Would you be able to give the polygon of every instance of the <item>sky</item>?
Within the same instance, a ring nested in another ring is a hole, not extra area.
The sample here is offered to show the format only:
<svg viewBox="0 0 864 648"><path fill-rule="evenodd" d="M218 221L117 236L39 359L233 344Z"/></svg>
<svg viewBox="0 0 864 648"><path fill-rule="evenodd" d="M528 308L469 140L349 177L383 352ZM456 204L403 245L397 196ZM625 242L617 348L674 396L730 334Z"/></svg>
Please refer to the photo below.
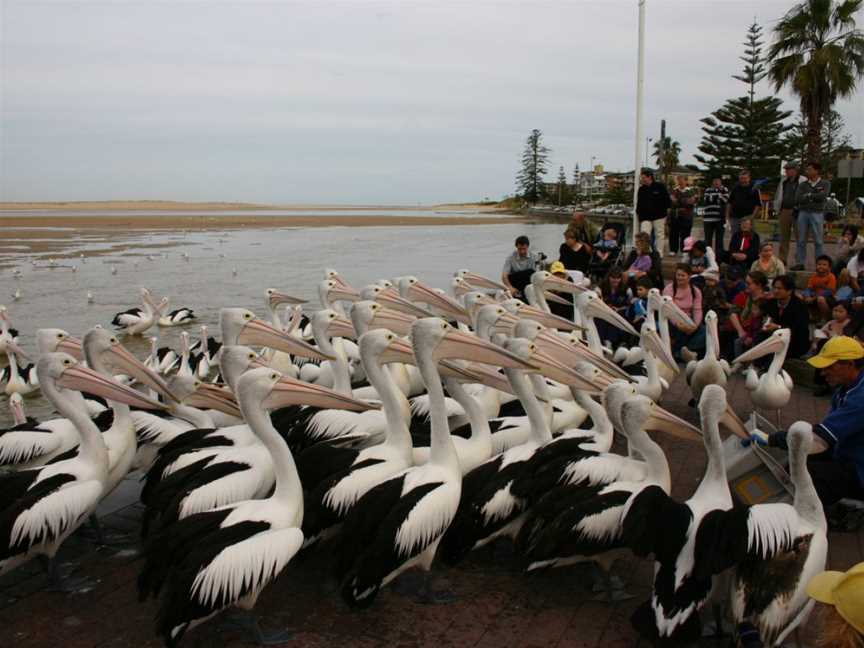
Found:
<svg viewBox="0 0 864 648"><path fill-rule="evenodd" d="M550 182L562 164L570 177L575 163L586 170L592 157L611 171L634 167L637 0L510 2L476 0L295 2L149 1L0 1L0 201L148 199L276 203L412 204L499 198L512 192L524 141L533 127L541 130L550 149ZM665 117L668 135L682 143L682 163L690 162L701 137L699 120L731 97L744 94L744 85L730 77L740 72L745 32L755 17L769 35L772 24L794 4L788 0L648 0L646 27L645 135L658 137L660 120ZM856 146L864 146L864 82L854 98L837 105ZM780 92L790 110L798 106L789 94ZM766 80L760 94L774 94Z"/></svg>

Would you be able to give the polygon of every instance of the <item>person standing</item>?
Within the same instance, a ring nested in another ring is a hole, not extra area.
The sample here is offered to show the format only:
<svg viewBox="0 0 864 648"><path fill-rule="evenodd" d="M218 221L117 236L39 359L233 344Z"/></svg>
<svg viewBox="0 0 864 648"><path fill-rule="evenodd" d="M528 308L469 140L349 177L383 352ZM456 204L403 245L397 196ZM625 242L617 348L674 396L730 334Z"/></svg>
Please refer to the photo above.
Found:
<svg viewBox="0 0 864 648"><path fill-rule="evenodd" d="M666 238L665 229L667 213L671 203L668 191L664 184L655 181L653 169L643 169L640 176L641 185L637 194L636 212L640 225L640 231L654 235L654 247L658 254L662 256Z"/></svg>
<svg viewBox="0 0 864 648"><path fill-rule="evenodd" d="M704 239L707 246L711 246L719 255L724 249L723 241L724 237L724 221L726 209L729 199L729 190L723 185L721 177L712 178L711 186L706 189L702 198Z"/></svg>
<svg viewBox="0 0 864 648"><path fill-rule="evenodd" d="M823 255L823 231L826 207L826 202L830 193L830 183L821 177L821 164L817 162L810 162L805 169L807 180L803 182L797 187L795 204L798 210L797 227L796 264L791 270L804 270L806 262L808 230L812 230L814 240L815 254L817 258Z"/></svg>
<svg viewBox="0 0 864 648"><path fill-rule="evenodd" d="M753 185L750 171L744 168L739 174L739 181L731 191L726 209L726 217L729 227L730 235L734 235L740 228L741 219L757 217L761 208L761 200L758 189Z"/></svg>
<svg viewBox="0 0 864 648"><path fill-rule="evenodd" d="M797 217L795 213L796 197L798 186L806 180L801 176L797 163L789 162L784 166L785 174L776 189L773 206L778 218L780 240L779 259L784 265L788 265L788 254L792 231L798 239Z"/></svg>
<svg viewBox="0 0 864 648"><path fill-rule="evenodd" d="M670 255L677 255L683 244L684 240L690 237L692 228L694 211L697 198L695 189L687 185L686 177L677 176L676 185L670 196L672 208L669 217L669 243Z"/></svg>

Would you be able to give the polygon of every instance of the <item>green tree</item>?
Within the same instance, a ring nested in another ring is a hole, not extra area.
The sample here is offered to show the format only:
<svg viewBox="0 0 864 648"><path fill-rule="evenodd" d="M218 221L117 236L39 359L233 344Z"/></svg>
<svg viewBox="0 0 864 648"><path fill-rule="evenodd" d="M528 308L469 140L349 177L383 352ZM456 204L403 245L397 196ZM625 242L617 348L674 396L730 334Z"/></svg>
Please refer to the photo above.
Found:
<svg viewBox="0 0 864 648"><path fill-rule="evenodd" d="M516 182L517 188L523 197L530 203L536 203L543 193L543 185L542 178L547 172L547 162L550 149L542 144L542 132L534 128L526 140L525 147L523 151L520 170L517 175Z"/></svg>
<svg viewBox="0 0 864 648"><path fill-rule="evenodd" d="M695 158L708 168L708 176L735 176L741 167L749 168L757 178L776 174L780 162L786 155L786 143L783 136L792 127L785 123L792 112L782 110L782 101L775 97L757 98L757 86L768 74L762 52L762 29L755 21L747 30L744 55L740 57L744 64L743 73L732 77L747 85L746 95L728 100L709 116L701 120L703 136Z"/></svg>
<svg viewBox="0 0 864 648"><path fill-rule="evenodd" d="M570 192L568 187L566 174L563 165L559 167L557 182L556 196L558 205L560 206L568 203Z"/></svg>
<svg viewBox="0 0 864 648"><path fill-rule="evenodd" d="M663 181L668 183L668 175L669 171L679 166L680 160L681 148L680 143L671 139L671 137L666 136L662 141L658 139L654 144L653 156L658 166L663 171Z"/></svg>
<svg viewBox="0 0 864 648"><path fill-rule="evenodd" d="M625 190L623 183L618 182L606 191L602 199L602 203L606 205L619 204L632 205L633 197L633 192Z"/></svg>
<svg viewBox="0 0 864 648"><path fill-rule="evenodd" d="M774 28L774 40L768 52L770 78L777 90L787 85L799 99L801 110L805 117L806 129L805 137L807 157L812 160L820 159L823 149L822 144L823 122L838 99L851 97L854 93L859 79L864 78L864 33L856 28L855 13L861 9L863 0L805 0L785 14Z"/></svg>

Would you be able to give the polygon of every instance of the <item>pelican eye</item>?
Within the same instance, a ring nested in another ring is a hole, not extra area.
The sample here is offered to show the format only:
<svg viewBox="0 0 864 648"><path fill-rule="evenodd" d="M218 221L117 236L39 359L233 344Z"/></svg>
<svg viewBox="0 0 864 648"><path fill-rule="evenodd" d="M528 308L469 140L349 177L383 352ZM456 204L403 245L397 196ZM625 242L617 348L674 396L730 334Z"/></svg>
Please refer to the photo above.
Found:
<svg viewBox="0 0 864 648"><path fill-rule="evenodd" d="M72 363L72 361L68 359L64 359L63 362L64 366L70 366Z"/></svg>
<svg viewBox="0 0 864 648"><path fill-rule="evenodd" d="M113 337L108 341L112 344L119 344L119 340L115 337Z"/></svg>
<svg viewBox="0 0 864 648"><path fill-rule="evenodd" d="M271 380L278 380L280 377L279 373L275 372L272 372L270 375Z"/></svg>
<svg viewBox="0 0 864 648"><path fill-rule="evenodd" d="M395 339L395 336L391 334L388 334L386 338L389 341L391 341Z"/></svg>
<svg viewBox="0 0 864 648"><path fill-rule="evenodd" d="M250 320L252 317L251 313L250 313L246 312L248 313L244 313L243 317L247 320Z"/></svg>
<svg viewBox="0 0 864 648"><path fill-rule="evenodd" d="M56 337L61 340L65 337L63 333L58 333Z"/></svg>
<svg viewBox="0 0 864 648"><path fill-rule="evenodd" d="M536 351L536 345L532 343L532 344L529 345L529 350L532 352Z"/></svg>

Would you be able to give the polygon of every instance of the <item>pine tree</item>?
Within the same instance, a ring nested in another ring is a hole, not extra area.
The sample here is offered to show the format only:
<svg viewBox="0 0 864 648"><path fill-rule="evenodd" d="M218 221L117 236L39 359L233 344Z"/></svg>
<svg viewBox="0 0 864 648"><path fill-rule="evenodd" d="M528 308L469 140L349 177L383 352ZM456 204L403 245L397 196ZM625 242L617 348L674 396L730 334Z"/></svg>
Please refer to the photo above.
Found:
<svg viewBox="0 0 864 648"><path fill-rule="evenodd" d="M757 98L757 86L768 74L762 51L762 29L755 21L748 29L744 56L740 57L744 64L743 73L732 77L747 85L747 95L727 100L720 108L702 120L703 139L698 148L701 154L694 157L707 168L708 176L735 176L740 168L750 168L755 178L777 175L780 162L786 155L786 143L782 136L793 127L785 122L792 113L782 109L782 101L775 97Z"/></svg>
<svg viewBox="0 0 864 648"><path fill-rule="evenodd" d="M851 145L851 137L845 130L845 123L842 117L837 111L832 110L822 117L819 158L823 162L823 173L836 173L838 161ZM808 142L806 116L802 113L786 135L785 141L791 160L805 163L808 158L807 151Z"/></svg>
<svg viewBox="0 0 864 648"><path fill-rule="evenodd" d="M542 132L534 128L526 140L521 162L521 168L516 178L517 189L526 200L531 203L536 203L543 191L542 177L548 172L546 166L550 149L542 144Z"/></svg>
<svg viewBox="0 0 864 648"><path fill-rule="evenodd" d="M569 191L566 174L563 165L559 167L559 171L557 181L556 198L559 206L566 204L569 200Z"/></svg>

